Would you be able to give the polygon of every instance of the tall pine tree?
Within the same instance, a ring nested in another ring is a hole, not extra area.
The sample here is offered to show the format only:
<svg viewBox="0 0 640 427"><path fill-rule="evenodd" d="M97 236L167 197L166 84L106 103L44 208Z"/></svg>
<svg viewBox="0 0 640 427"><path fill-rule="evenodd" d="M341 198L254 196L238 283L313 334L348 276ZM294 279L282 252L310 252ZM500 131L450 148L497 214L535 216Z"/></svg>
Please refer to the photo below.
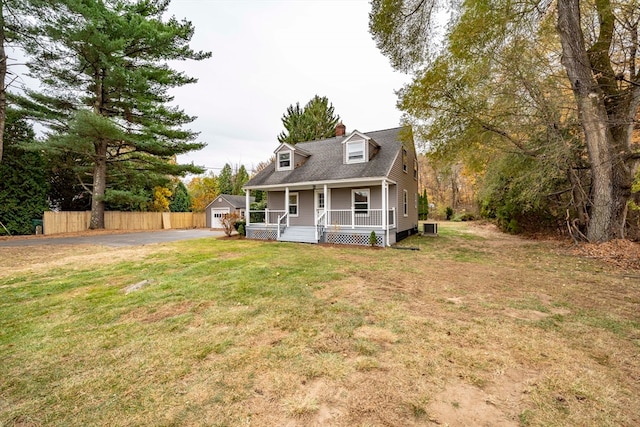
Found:
<svg viewBox="0 0 640 427"><path fill-rule="evenodd" d="M326 97L322 97L315 95L305 106L302 110L297 102L295 106L290 105L281 120L286 130L278 134L278 141L293 144L300 142L329 138L335 136L335 130L336 126L340 120L340 117L335 115L334 107Z"/></svg>
<svg viewBox="0 0 640 427"><path fill-rule="evenodd" d="M233 193L231 194L238 195L245 195L244 191L242 188L245 183L249 180L249 175L244 166L245 165L241 165L238 169L233 178Z"/></svg>
<svg viewBox="0 0 640 427"><path fill-rule="evenodd" d="M169 105L173 98L169 94L170 89L197 81L171 68L165 62L173 60L201 60L209 57L210 53L193 51L188 45L194 30L190 22L163 18L170 0L52 0L49 12L41 17L42 25L34 29L37 36L26 48L32 60L28 64L32 76L40 79L46 88L40 93L31 91L21 104L35 118L48 125L54 134L48 148L56 152L73 152L79 159L92 165L91 190L91 228L104 228L105 197L112 186L109 180L109 172L118 169L123 173L132 173L157 179L159 175L183 176L187 173L201 173L201 169L191 165L178 165L171 161L177 155L202 148L205 144L194 142L197 134L181 128L195 119L178 108Z"/></svg>
<svg viewBox="0 0 640 427"><path fill-rule="evenodd" d="M229 195L233 194L233 174L231 166L227 162L223 167L217 179L220 194L225 194Z"/></svg>

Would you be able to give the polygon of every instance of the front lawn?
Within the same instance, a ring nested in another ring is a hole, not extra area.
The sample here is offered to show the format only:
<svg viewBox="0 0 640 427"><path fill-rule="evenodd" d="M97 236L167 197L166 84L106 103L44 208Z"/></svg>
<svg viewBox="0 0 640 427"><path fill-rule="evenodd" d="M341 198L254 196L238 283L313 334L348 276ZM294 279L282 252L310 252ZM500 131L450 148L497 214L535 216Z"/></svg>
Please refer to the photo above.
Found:
<svg viewBox="0 0 640 427"><path fill-rule="evenodd" d="M32 248L22 252L0 247L0 255L9 266L0 271L0 426L148 426L152 425L235 426L427 426L431 425L562 426L640 425L640 273L613 268L596 260L576 257L559 243L527 241L473 223L440 224L440 237L413 236L400 244L420 251L326 246L241 240L205 239L137 248L71 247ZM128 287L145 281L139 289L127 292Z"/></svg>

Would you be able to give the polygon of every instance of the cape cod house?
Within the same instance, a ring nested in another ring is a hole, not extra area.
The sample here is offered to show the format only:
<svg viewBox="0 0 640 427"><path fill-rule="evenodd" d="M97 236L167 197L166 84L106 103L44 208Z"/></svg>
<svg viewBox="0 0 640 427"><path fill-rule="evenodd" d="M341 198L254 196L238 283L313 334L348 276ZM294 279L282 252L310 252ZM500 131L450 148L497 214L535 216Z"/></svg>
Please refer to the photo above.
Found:
<svg viewBox="0 0 640 427"><path fill-rule="evenodd" d="M413 138L410 126L370 132L354 131L346 135L344 124L340 123L333 138L295 144L281 143L275 151L275 161L257 174L244 186L248 203L252 191L259 190L267 193L267 208L259 211L251 210L246 217L247 238L301 242L369 245L373 230L377 246L388 246L416 232L418 225L418 166Z"/></svg>

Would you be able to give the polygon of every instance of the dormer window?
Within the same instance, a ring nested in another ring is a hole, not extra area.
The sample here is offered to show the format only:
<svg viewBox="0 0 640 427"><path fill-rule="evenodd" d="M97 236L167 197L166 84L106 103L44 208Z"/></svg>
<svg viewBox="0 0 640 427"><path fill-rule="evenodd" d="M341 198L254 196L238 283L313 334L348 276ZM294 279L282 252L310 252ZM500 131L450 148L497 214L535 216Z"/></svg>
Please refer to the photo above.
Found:
<svg viewBox="0 0 640 427"><path fill-rule="evenodd" d="M343 163L347 164L364 163L370 161L377 153L380 147L375 141L366 135L355 130L351 135L347 137L341 142L343 146Z"/></svg>
<svg viewBox="0 0 640 427"><path fill-rule="evenodd" d="M278 153L278 161L277 166L278 164L278 170L291 170L291 152L289 151L283 151Z"/></svg>
<svg viewBox="0 0 640 427"><path fill-rule="evenodd" d="M275 171L289 171L304 165L311 154L304 150L300 147L291 145L287 143L282 143L274 152L276 155Z"/></svg>
<svg viewBox="0 0 640 427"><path fill-rule="evenodd" d="M365 161L365 141L363 140L348 142L346 146L347 163L359 163Z"/></svg>

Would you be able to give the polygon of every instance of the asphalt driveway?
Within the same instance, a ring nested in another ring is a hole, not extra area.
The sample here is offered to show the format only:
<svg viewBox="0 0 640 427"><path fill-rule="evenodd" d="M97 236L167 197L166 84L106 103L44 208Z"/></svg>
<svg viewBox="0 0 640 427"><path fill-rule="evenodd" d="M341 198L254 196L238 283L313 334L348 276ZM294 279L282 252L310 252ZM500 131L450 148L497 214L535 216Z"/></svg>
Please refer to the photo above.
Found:
<svg viewBox="0 0 640 427"><path fill-rule="evenodd" d="M225 236L223 231L207 229L190 229L186 230L158 230L128 233L110 234L101 234L73 236L63 236L49 237L45 236L32 238L11 238L4 240L0 240L0 247L17 247L51 245L100 245L114 247L139 246L148 244L214 237Z"/></svg>

